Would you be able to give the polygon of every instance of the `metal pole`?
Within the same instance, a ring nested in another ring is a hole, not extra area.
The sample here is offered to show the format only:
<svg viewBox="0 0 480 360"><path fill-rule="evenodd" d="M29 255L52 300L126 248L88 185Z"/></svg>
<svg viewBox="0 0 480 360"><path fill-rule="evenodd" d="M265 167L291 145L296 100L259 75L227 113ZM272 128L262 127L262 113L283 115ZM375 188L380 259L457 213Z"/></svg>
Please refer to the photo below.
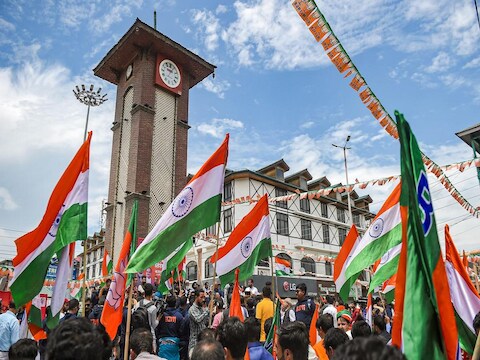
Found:
<svg viewBox="0 0 480 360"><path fill-rule="evenodd" d="M352 225L353 223L353 219L351 206L350 189L347 189L348 210L349 212L349 224ZM348 176L347 157L346 152L346 148L345 145L343 149L344 151L344 161L345 169L346 179L347 187L349 183Z"/></svg>

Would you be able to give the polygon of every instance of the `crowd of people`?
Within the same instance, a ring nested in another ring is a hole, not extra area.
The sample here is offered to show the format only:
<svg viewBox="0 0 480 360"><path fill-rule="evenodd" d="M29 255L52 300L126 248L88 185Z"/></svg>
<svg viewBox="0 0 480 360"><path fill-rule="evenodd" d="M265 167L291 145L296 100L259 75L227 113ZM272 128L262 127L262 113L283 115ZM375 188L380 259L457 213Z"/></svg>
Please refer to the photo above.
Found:
<svg viewBox="0 0 480 360"><path fill-rule="evenodd" d="M373 309L374 314L372 327L367 323L365 310L352 300L347 307L338 299L330 294L322 298L317 308L315 299L308 296L306 284L298 284L296 289L297 301L287 298L281 300L280 319L273 342L269 344L267 336L273 324L275 308L271 285L265 286L260 293L253 284L253 280L249 280L248 286L241 289L241 304L244 321L228 315L233 286L228 286L223 290L218 286L199 285L195 283L183 291L178 285L165 297L159 296L152 284L143 283L138 286L135 296L135 304L131 311L131 327L127 329L128 308L125 303L122 323L114 340L110 339L99 320L107 293L101 289L98 293L94 292L89 296L85 316L78 316L80 305L77 299L72 299L65 304L58 326L50 330L44 325L49 337L39 343L30 339L19 339L19 324L15 304L11 302L8 311L0 315L0 359L21 360L36 359L94 359L124 359L124 348L128 340L128 359L207 360L227 360L247 358L251 360L271 360L273 352L279 360L350 359L405 359L400 350L390 345L391 324L394 319L394 307L379 299ZM314 324L318 334L316 343L311 344L309 331L313 318L318 318ZM480 327L480 316L476 316L476 328Z"/></svg>

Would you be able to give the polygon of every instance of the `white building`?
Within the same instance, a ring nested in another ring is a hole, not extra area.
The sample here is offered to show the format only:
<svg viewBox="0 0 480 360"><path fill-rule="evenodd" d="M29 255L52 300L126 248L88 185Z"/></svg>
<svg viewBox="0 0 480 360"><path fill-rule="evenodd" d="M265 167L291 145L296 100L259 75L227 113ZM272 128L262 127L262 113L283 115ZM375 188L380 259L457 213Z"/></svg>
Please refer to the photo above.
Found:
<svg viewBox="0 0 480 360"><path fill-rule="evenodd" d="M290 201L278 202L270 205L271 233L273 249L273 255L286 259L291 262L295 277L283 279L284 295L294 297L294 292L286 290L286 281L306 282L310 294L335 292L332 278L333 270L332 258L336 257L351 225L348 209L347 193L332 192L327 196L301 200L297 197ZM225 178L224 193L224 202L229 202L237 198L246 197L256 198L267 193L271 198L330 187L332 185L326 177L313 180L311 175L307 169L288 175L289 167L283 159L256 171L249 170L227 171ZM187 256L187 280L202 282L208 281L211 285L213 274L213 266L209 263L209 259L215 251L215 244L197 240L197 246ZM243 203L222 207L220 234L221 243L225 242L232 230L255 204ZM372 201L369 195L360 197L353 190L350 194L353 220L361 235L375 215L369 211L369 205ZM258 288L263 287L262 283L271 275L270 262L261 261L254 274L266 276L258 278ZM216 233L216 229L213 227L205 231L206 235Z"/></svg>
<svg viewBox="0 0 480 360"><path fill-rule="evenodd" d="M86 271L85 275L87 280L101 277L101 273L104 250L105 229L101 229L100 233L95 232L93 236L89 236L86 243L87 249L86 253L87 255L86 267ZM85 272L85 269L83 267L83 252L76 256L80 260L79 267L81 272Z"/></svg>

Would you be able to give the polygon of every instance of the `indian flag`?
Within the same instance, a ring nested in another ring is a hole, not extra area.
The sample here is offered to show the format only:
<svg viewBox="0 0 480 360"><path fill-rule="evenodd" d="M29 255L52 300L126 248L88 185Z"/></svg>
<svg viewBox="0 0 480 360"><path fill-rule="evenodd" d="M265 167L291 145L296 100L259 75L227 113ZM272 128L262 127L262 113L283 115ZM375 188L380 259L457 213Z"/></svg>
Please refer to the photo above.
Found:
<svg viewBox="0 0 480 360"><path fill-rule="evenodd" d="M105 277L112 273L113 267L113 261L108 253L106 249L105 248L102 263L102 276Z"/></svg>
<svg viewBox="0 0 480 360"><path fill-rule="evenodd" d="M162 262L164 265L162 269L163 270L161 275L160 284L165 284L166 288L160 285L160 291L163 293L167 293L171 289L171 285L175 279L174 277L180 278L184 274L179 274L180 266L185 263L185 258L187 253L193 246L193 241L191 237L190 239L185 242L185 243Z"/></svg>
<svg viewBox="0 0 480 360"><path fill-rule="evenodd" d="M89 163L89 153L91 137L91 131L87 139L80 148L60 179L52 193L45 213L42 220L36 229L28 233L16 240L17 254L13 260L14 270L14 276L10 288L16 303L22 305L27 303L40 293L51 259L55 253L59 254L64 247L75 241L87 239L87 210Z"/></svg>
<svg viewBox="0 0 480 360"><path fill-rule="evenodd" d="M221 248L211 257L210 262L214 263L217 258L216 271L220 278L222 284L233 283L235 276L235 269L240 268L239 281L246 281L253 273L255 267L260 260L272 256L269 211L267 193L258 202L255 206L242 220L234 229L225 245Z"/></svg>
<svg viewBox="0 0 480 360"><path fill-rule="evenodd" d="M401 155L401 171L402 183L400 204L406 211L407 221L403 224L402 239L402 248L398 268L395 295L395 318L392 334L392 343L401 348L408 360L425 359L457 359L460 353L459 349L457 327L450 295L447 276L440 248L430 189L420 150L409 125L401 114L395 112L400 143Z"/></svg>
<svg viewBox="0 0 480 360"><path fill-rule="evenodd" d="M221 202L224 182L224 175L228 154L229 135L227 134L222 144L200 169L174 200L138 248L131 258L126 269L126 273L133 273L140 272L166 258L182 245L196 233L220 221Z"/></svg>
<svg viewBox="0 0 480 360"><path fill-rule="evenodd" d="M348 262L361 240L355 225L352 225L351 229L347 235L338 255L334 263L334 272L333 276L335 284L337 291L342 299L346 301L348 300L350 290L354 283L356 279L352 277L351 279L346 278L345 274L346 266Z"/></svg>
<svg viewBox="0 0 480 360"><path fill-rule="evenodd" d="M374 263L390 250L401 243L401 226L400 197L401 183L395 187L395 188L388 198L356 247L346 264L345 277L351 281L356 279L360 273Z"/></svg>
<svg viewBox="0 0 480 360"><path fill-rule="evenodd" d="M275 258L275 271L277 276L290 276L292 275L291 264L288 260L280 258L277 255Z"/></svg>
<svg viewBox="0 0 480 360"><path fill-rule="evenodd" d="M474 287L470 279L464 264L457 251L450 235L448 225L445 225L446 258L445 265L450 291L450 296L453 304L458 332L459 339L461 348L472 356L475 345L476 339L475 331L473 327L473 321L477 313L480 312L480 297Z"/></svg>
<svg viewBox="0 0 480 360"><path fill-rule="evenodd" d="M394 299L395 287L397 276L395 273L391 278L384 282L382 286L382 292L384 295L387 302L387 303L391 303Z"/></svg>
<svg viewBox="0 0 480 360"><path fill-rule="evenodd" d="M71 280L73 267L73 261L75 249L75 241L62 250L58 263L54 288L53 287L51 302L51 313L53 317L60 313L65 301L67 288L68 288L68 282Z"/></svg>
<svg viewBox="0 0 480 360"><path fill-rule="evenodd" d="M373 292L376 287L382 286L384 282L391 278L397 271L399 258L401 250L402 244L400 243L387 251L382 257L382 258L375 263L374 270L374 274L370 282L369 292Z"/></svg>

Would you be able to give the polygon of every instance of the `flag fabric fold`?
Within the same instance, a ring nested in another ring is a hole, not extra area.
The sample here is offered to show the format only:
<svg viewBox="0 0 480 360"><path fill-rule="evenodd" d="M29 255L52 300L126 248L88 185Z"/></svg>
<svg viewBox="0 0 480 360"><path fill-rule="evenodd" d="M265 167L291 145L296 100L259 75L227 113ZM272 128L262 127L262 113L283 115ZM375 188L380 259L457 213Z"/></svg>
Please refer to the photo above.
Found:
<svg viewBox="0 0 480 360"><path fill-rule="evenodd" d="M142 271L167 257L196 233L220 221L221 203L223 189L225 168L228 156L229 135L227 134L223 142L211 157L207 160L196 174L176 197L151 231L145 238L131 258L126 269L126 273L134 273Z"/></svg>
<svg viewBox="0 0 480 360"><path fill-rule="evenodd" d="M334 272L333 276L335 284L337 291L342 299L346 301L348 300L350 290L355 281L355 277L348 279L345 277L345 273L347 262L353 254L361 239L359 235L355 225L352 225L350 231L349 231L334 263Z"/></svg>
<svg viewBox="0 0 480 360"><path fill-rule="evenodd" d="M280 312L281 307L280 300L277 296L276 306L275 307L275 312L272 321L272 325L269 332L266 337L265 344L264 342L264 347L273 357L275 359L277 358L274 349L275 338L277 333L277 329L279 329L280 325L280 321L281 317Z"/></svg>
<svg viewBox="0 0 480 360"><path fill-rule="evenodd" d="M19 305L23 305L30 301L41 291L50 261L54 254L59 252L66 246L78 240L85 240L87 236L87 212L88 190L89 160L89 152L92 133L90 132L87 139L81 146L56 185L50 197L45 214L37 228L16 240L17 254L13 260L14 270L14 276L10 286L14 300Z"/></svg>
<svg viewBox="0 0 480 360"><path fill-rule="evenodd" d="M111 339L114 339L117 333L118 327L121 323L122 319L126 287L131 283L132 277L124 272L129 260L129 257L134 253L137 242L137 227L138 203L136 199L133 205L128 229L125 235L123 243L110 286L105 302L100 321L104 326Z"/></svg>
<svg viewBox="0 0 480 360"><path fill-rule="evenodd" d="M399 346L409 360L422 359L457 359L460 354L458 343L458 337L453 308L450 297L448 282L439 242L431 195L421 153L416 140L408 124L401 114L395 112L401 148L401 171L402 183L400 202L404 219L402 230L402 248L398 268L395 295L395 319L393 327L392 340L393 344Z"/></svg>
<svg viewBox="0 0 480 360"><path fill-rule="evenodd" d="M193 240L194 239L190 238L179 248L167 258L163 260L164 267L161 274L160 285L160 292L163 294L168 293L171 289L171 285L173 284L173 280L180 279L183 275L179 273L179 267L185 263L186 254L193 246Z"/></svg>
<svg viewBox="0 0 480 360"><path fill-rule="evenodd" d="M68 282L71 280L73 268L73 261L75 249L75 241L69 245L63 248L60 256L56 274L56 278L54 287L52 293L51 303L50 307L52 316L54 317L59 314L64 304L65 299L68 286Z"/></svg>
<svg viewBox="0 0 480 360"><path fill-rule="evenodd" d="M445 225L445 233L446 255L445 266L450 290L450 294L455 313L456 322L458 330L459 339L461 348L472 356L475 345L476 339L475 329L473 327L473 321L477 313L480 312L480 297L470 279L464 264L457 251L450 234L448 225Z"/></svg>
<svg viewBox="0 0 480 360"><path fill-rule="evenodd" d="M311 322L309 330L309 337L310 343L312 347L317 343L317 337L318 333L317 332L316 323L319 316L319 306L320 305L316 304L315 309Z"/></svg>
<svg viewBox="0 0 480 360"><path fill-rule="evenodd" d="M374 265L374 273L372 278L370 282L369 292L373 292L376 287L381 286L389 279L396 274L398 265L401 249L402 244L400 243L387 251Z"/></svg>
<svg viewBox="0 0 480 360"><path fill-rule="evenodd" d="M210 262L213 263L217 260L216 271L220 278L222 284L232 283L234 279L234 273L236 268L240 269L239 281L245 281L252 275L255 267L260 260L272 256L269 211L267 193L259 199L259 200L252 210L245 216L232 232L227 242L211 257Z"/></svg>
<svg viewBox="0 0 480 360"><path fill-rule="evenodd" d="M105 248L102 263L102 276L105 277L112 273L113 267L113 261L108 253L106 249Z"/></svg>

